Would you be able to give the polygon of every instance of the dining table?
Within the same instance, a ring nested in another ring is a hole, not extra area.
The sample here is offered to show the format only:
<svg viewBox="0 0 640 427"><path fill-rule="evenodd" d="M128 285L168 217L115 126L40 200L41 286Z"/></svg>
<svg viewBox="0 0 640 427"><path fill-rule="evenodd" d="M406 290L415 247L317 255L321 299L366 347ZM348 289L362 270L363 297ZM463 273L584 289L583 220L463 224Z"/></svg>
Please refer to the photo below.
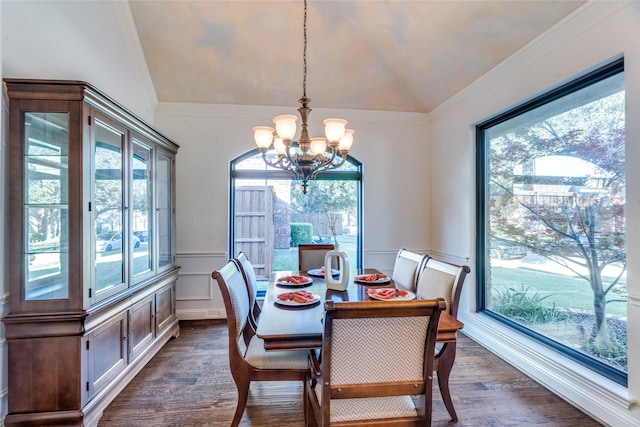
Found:
<svg viewBox="0 0 640 427"><path fill-rule="evenodd" d="M389 277L381 283L356 282L355 278L362 275L381 274L377 269L368 268L356 270L345 274L351 274L344 291L328 289L323 276L318 273L320 269L305 271L275 271L271 273L256 331L256 335L263 340L266 351L284 350L317 349L322 347L323 331L323 320L325 309L325 302L330 300L337 303L345 301L370 301L374 299L368 294L368 289L389 288L396 288L395 282ZM464 325L444 310L440 316L437 335L437 343L455 343L457 333ZM319 297L317 301L310 303L296 304L292 303L285 305L278 301L278 295L290 292L294 292L302 289ZM289 284L281 282L280 279L292 276L302 276L307 277L313 281L307 284ZM309 273L314 271L316 275Z"/></svg>

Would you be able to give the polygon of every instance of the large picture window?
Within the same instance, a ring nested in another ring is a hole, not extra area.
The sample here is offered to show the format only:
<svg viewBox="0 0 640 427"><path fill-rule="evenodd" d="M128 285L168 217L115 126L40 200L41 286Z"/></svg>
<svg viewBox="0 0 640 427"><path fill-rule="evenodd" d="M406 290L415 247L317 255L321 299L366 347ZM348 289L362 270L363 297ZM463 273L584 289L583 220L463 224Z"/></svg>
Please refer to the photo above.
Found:
<svg viewBox="0 0 640 427"><path fill-rule="evenodd" d="M298 244L332 243L347 255L351 269L360 268L362 262L361 203L361 163L349 156L345 164L338 169L321 172L316 179L311 180L306 195L302 191L300 181L295 181L290 173L265 166L259 150L255 149L231 161L230 243L230 253L233 257L240 251L246 252L254 267L262 291L266 288L271 271L298 270Z"/></svg>
<svg viewBox="0 0 640 427"><path fill-rule="evenodd" d="M478 238L478 309L621 384L627 384L625 197L625 97L623 63L622 58L477 126Z"/></svg>

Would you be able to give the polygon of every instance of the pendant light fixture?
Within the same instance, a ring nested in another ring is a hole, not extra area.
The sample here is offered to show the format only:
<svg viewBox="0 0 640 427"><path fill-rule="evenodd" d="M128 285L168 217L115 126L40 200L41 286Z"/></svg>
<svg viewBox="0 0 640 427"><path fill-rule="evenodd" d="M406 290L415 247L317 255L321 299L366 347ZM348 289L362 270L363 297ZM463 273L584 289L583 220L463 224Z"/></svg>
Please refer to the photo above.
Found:
<svg viewBox="0 0 640 427"><path fill-rule="evenodd" d="M296 180L302 180L302 192L306 194L309 180L314 179L320 171L339 168L343 165L353 142L354 131L346 128L347 121L339 118L330 118L323 121L325 128L325 137L309 137L307 118L312 109L308 107L311 100L306 96L307 64L306 56L307 50L307 0L304 0L304 15L303 32L304 36L303 59L303 96L298 102L302 105L298 109L301 119L301 131L298 140L294 140L296 133L296 125L297 117L293 115L281 115L272 119L276 127L258 126L253 128L255 141L262 155L264 162L269 166L291 172ZM276 152L275 156L266 154L273 148Z"/></svg>

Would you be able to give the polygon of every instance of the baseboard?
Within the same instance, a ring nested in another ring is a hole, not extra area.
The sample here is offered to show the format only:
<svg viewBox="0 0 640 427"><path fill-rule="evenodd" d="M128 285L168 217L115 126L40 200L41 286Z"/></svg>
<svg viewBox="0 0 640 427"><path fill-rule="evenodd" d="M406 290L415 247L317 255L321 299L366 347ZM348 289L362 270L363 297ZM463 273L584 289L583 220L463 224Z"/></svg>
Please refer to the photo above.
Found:
<svg viewBox="0 0 640 427"><path fill-rule="evenodd" d="M634 427L640 425L640 414L637 407L629 398L628 389L553 351L499 324L486 316L476 313L460 316L465 325L463 332L468 336L572 405L604 425L620 427Z"/></svg>
<svg viewBox="0 0 640 427"><path fill-rule="evenodd" d="M226 319L226 313L223 308L222 310L216 309L185 309L183 310L177 310L176 314L179 320L207 320L222 319Z"/></svg>

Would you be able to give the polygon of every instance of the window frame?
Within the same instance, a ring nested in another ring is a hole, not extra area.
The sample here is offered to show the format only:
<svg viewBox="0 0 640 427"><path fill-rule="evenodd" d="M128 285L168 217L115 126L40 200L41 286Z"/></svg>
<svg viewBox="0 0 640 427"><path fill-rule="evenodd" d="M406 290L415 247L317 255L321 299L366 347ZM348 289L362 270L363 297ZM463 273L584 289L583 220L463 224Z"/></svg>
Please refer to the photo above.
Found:
<svg viewBox="0 0 640 427"><path fill-rule="evenodd" d="M475 126L476 158L476 222L477 226L476 243L476 312L481 313L523 335L534 340L603 376L626 387L628 386L628 373L615 368L586 354L567 346L487 308L487 264L490 254L490 247L487 235L487 210L489 194L488 188L489 148L485 136L486 131L490 128L511 119L519 116L579 90L620 73L624 73L624 58L620 57L606 64L547 91L541 95L524 101L515 107L494 116L480 123Z"/></svg>

